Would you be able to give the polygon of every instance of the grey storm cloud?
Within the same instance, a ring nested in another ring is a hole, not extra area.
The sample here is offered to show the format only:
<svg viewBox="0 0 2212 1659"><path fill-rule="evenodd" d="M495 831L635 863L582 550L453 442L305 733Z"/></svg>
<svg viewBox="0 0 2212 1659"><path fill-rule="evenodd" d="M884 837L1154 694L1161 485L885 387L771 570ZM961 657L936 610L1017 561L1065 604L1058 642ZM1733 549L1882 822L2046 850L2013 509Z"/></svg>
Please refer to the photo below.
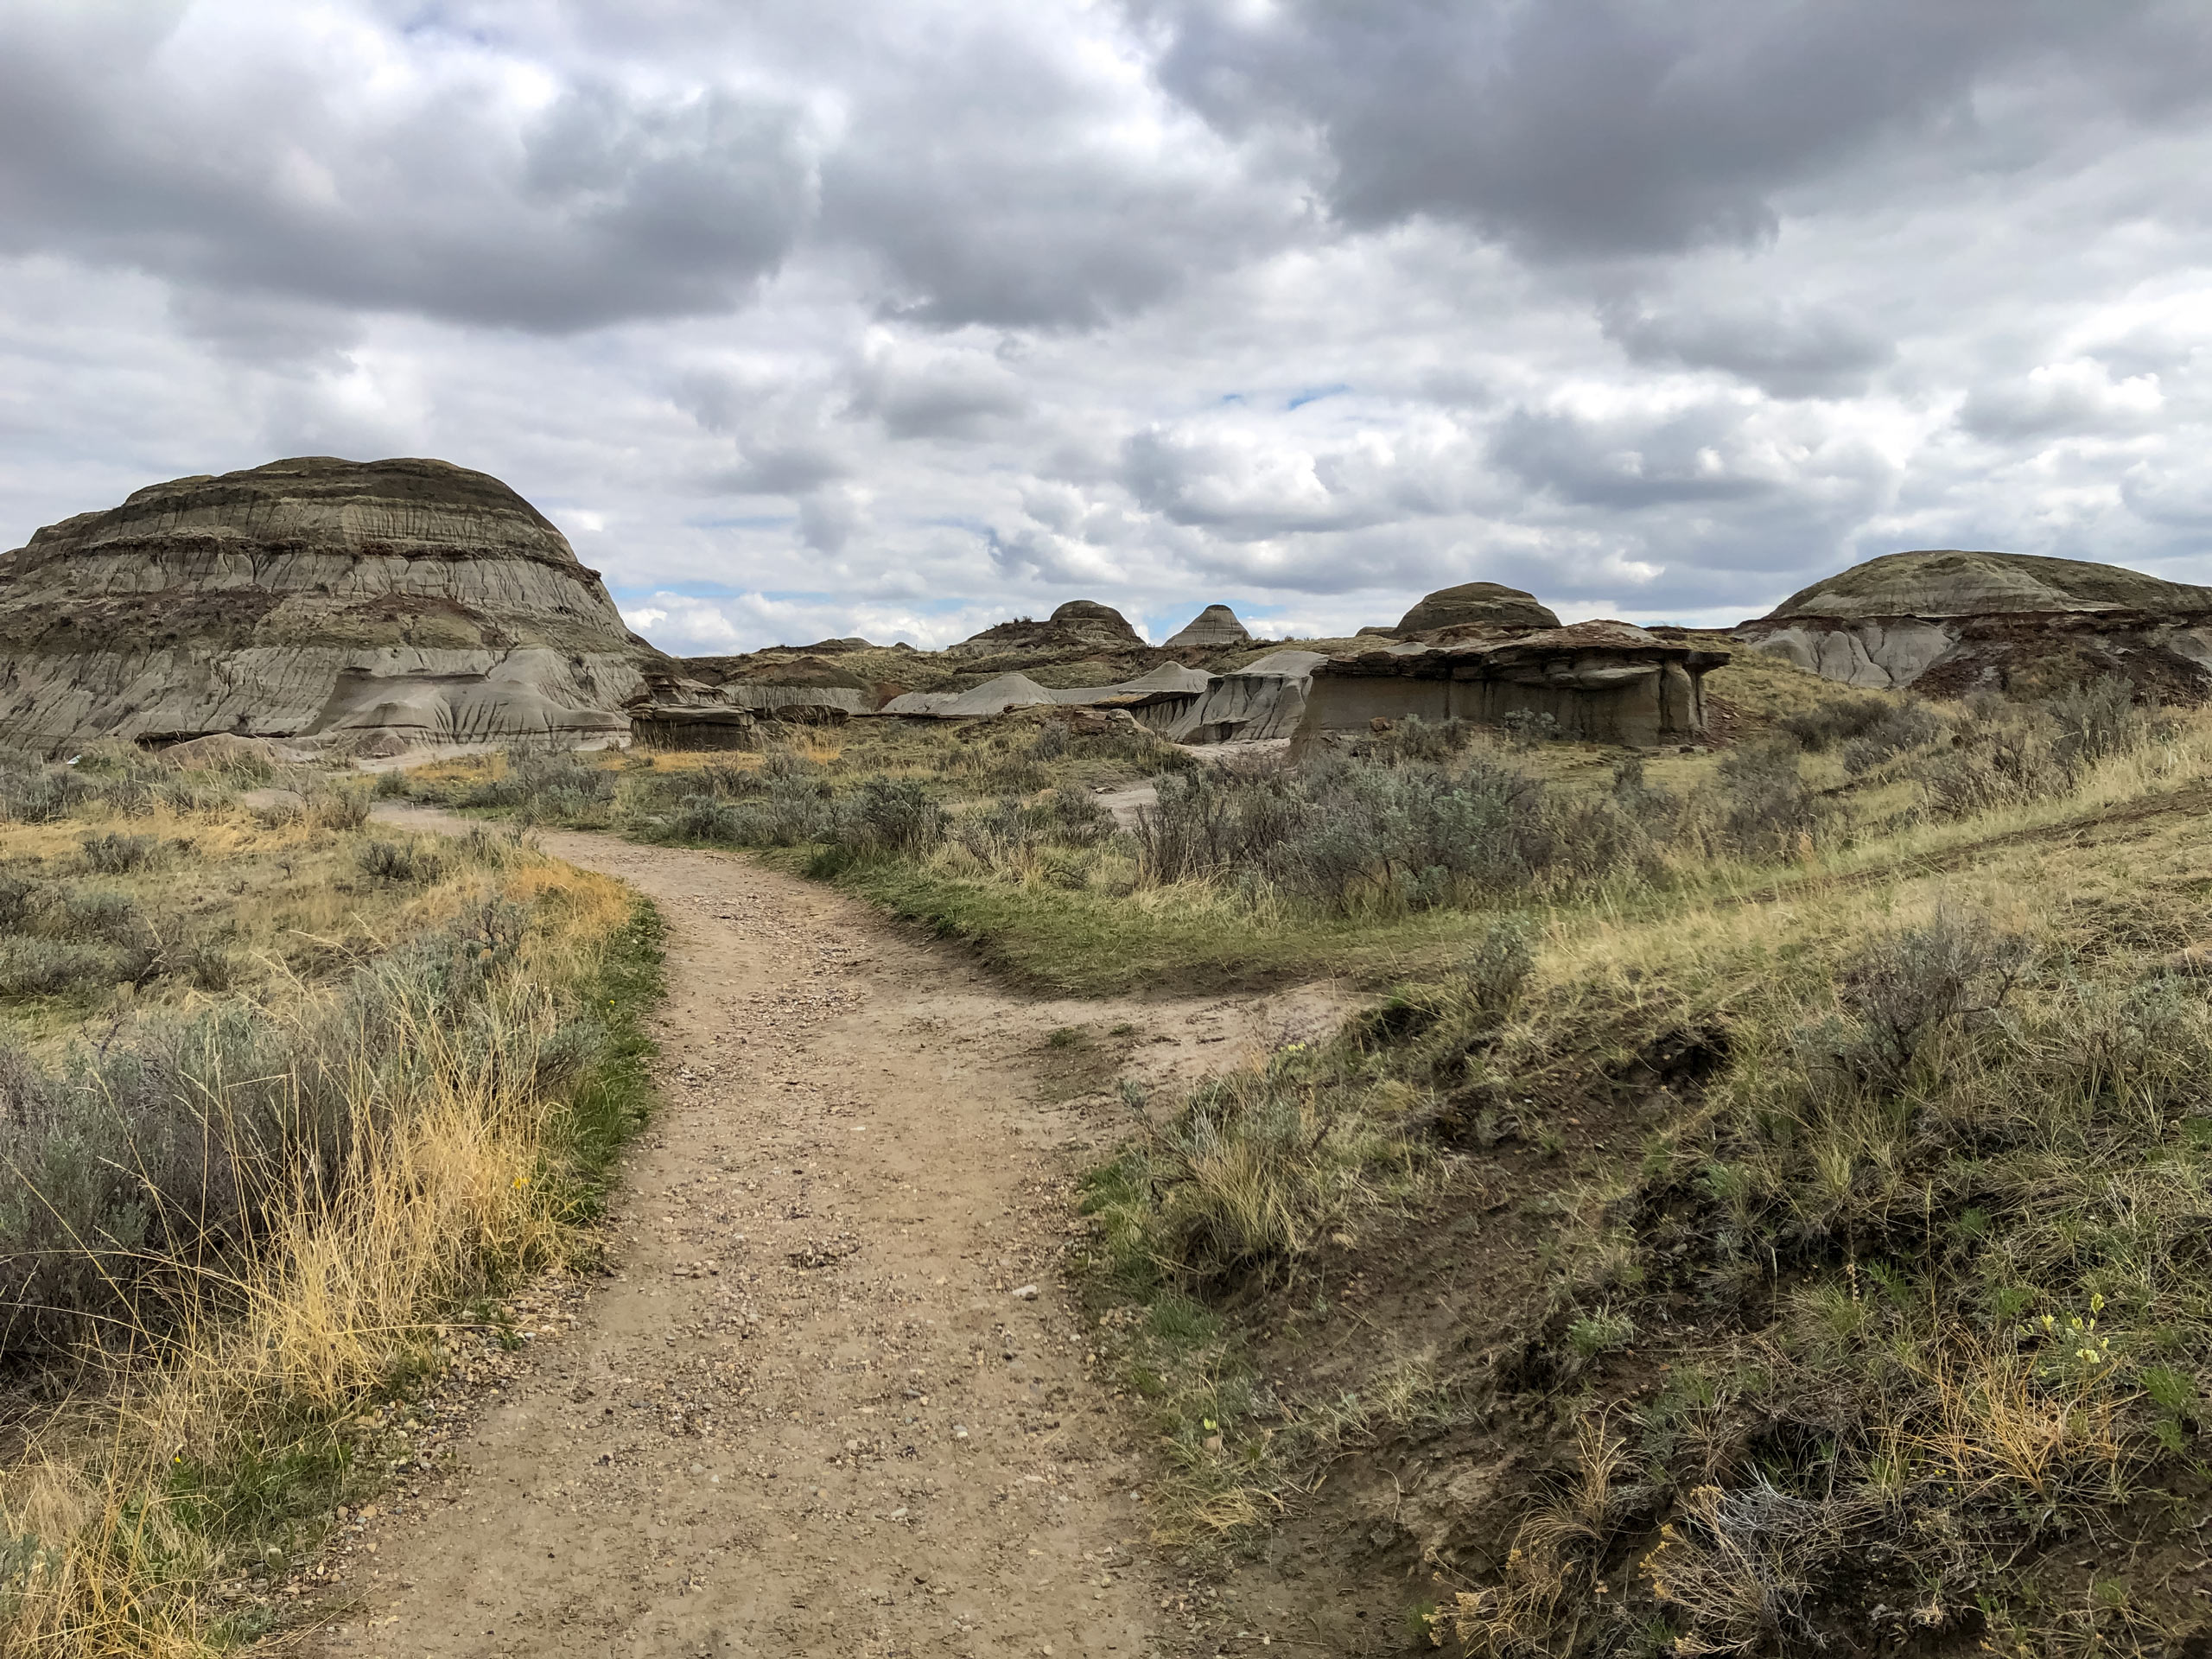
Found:
<svg viewBox="0 0 2212 1659"><path fill-rule="evenodd" d="M850 378L849 415L880 419L887 434L895 439L925 438L976 439L988 435L996 425L1022 414L1028 406L1028 391L1019 377L989 354L970 352L918 353L907 359L880 352L855 366Z"/></svg>
<svg viewBox="0 0 2212 1659"><path fill-rule="evenodd" d="M804 116L788 104L707 88L651 98L585 79L536 111L520 111L483 84L429 86L393 105L347 109L275 73L238 66L232 86L211 87L164 70L162 13L148 8L142 31L60 24L58 10L32 5L0 20L0 247L58 251L211 288L530 328L569 330L623 318L728 309L785 257L812 213L816 185Z"/></svg>
<svg viewBox="0 0 2212 1659"><path fill-rule="evenodd" d="M1629 511L1688 503L1719 503L1764 494L1778 486L1774 480L1747 474L1735 454L1743 423L1740 412L1707 407L1653 419L1598 421L1569 414L1517 410L1500 425L1491 442L1492 457L1534 487L1572 504Z"/></svg>
<svg viewBox="0 0 2212 1659"><path fill-rule="evenodd" d="M872 630L931 643L1082 593L1154 619L1224 598L1265 627L1334 628L1393 619L1422 589L1484 576L1534 588L1572 613L1729 620L1851 560L1909 545L1973 544L2116 558L2212 580L2212 500L2196 475L2212 433L2212 9L2190 0L855 0L842 7L604 0L20 0L0 14L0 545L154 480L313 449L440 454L500 474L547 509L653 637L717 648Z"/></svg>
<svg viewBox="0 0 2212 1659"><path fill-rule="evenodd" d="M1944 124L1970 120L1976 83L1997 72L2064 63L2100 73L2108 107L2164 108L2190 98L2187 63L2202 73L2209 55L2202 8L2115 0L2088 8L2064 0L1294 0L1257 8L1227 0L1139 0L1139 14L1171 36L1160 74L1191 105L1232 131L1287 119L1319 133L1334 165L1327 196L1345 222L1370 226L1423 214L1466 221L1543 257L1674 252L1707 240L1747 242L1775 232L1778 194L1882 140L1932 137Z"/></svg>
<svg viewBox="0 0 2212 1659"><path fill-rule="evenodd" d="M1833 308L1779 305L1771 302L1728 313L1681 307L1656 311L1629 303L1606 307L1601 311L1605 332L1637 362L1723 370L1781 397L1849 396L1866 391L1872 374L1894 359L1895 346L1865 321Z"/></svg>

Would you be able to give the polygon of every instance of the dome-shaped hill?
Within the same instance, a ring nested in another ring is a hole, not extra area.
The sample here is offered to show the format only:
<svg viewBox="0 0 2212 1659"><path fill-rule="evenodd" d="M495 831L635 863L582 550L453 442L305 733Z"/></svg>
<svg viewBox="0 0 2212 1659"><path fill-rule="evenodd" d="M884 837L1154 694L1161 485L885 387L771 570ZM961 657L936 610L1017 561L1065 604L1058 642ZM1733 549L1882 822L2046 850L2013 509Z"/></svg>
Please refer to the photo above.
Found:
<svg viewBox="0 0 2212 1659"><path fill-rule="evenodd" d="M1395 631L1402 639L1447 627L1486 627L1522 630L1559 627L1558 616L1525 591L1488 582L1474 582L1437 591L1421 599L1401 620Z"/></svg>
<svg viewBox="0 0 2212 1659"><path fill-rule="evenodd" d="M1230 606L1217 603L1209 605L1165 642L1163 649L1173 650L1186 647L1216 647L1249 645L1252 637Z"/></svg>
<svg viewBox="0 0 2212 1659"><path fill-rule="evenodd" d="M156 741L225 731L252 735L440 741L612 735L627 728L620 705L642 688L641 668L659 656L626 629L596 573L582 566L558 529L499 479L436 460L401 459L367 462L308 456L215 477L194 475L138 490L119 505L50 524L0 561L0 645L13 672L0 698L0 744L48 751L108 735Z"/></svg>
<svg viewBox="0 0 2212 1659"><path fill-rule="evenodd" d="M1082 650L1142 650L1145 643L1120 612L1096 601L1076 600L1060 604L1043 623L1025 618L999 623L948 648L947 655L992 656L1011 652L1050 653Z"/></svg>
<svg viewBox="0 0 2212 1659"><path fill-rule="evenodd" d="M1902 616L1941 617L2017 613L2104 611L2191 612L2212 608L2212 588L2181 584L2113 565L2037 556L1953 550L1903 551L1871 559L1803 588L1775 607L1769 617L1809 616L1852 617Z"/></svg>
<svg viewBox="0 0 2212 1659"><path fill-rule="evenodd" d="M1827 677L1862 686L1913 687L1933 696L1991 688L2032 699L2107 675L2120 675L2169 699L2196 701L2212 694L2212 588L2174 582L2118 566L2046 556L1957 550L1925 550L1880 556L1810 585L1734 632L1741 642L1778 654Z"/></svg>

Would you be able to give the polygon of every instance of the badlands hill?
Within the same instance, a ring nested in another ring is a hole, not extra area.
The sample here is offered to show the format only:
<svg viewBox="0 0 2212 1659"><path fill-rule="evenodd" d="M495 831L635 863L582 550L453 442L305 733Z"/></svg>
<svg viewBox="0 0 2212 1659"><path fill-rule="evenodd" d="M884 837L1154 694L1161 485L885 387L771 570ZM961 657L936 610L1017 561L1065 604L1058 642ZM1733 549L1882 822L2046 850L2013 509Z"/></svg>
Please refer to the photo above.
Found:
<svg viewBox="0 0 2212 1659"><path fill-rule="evenodd" d="M626 628L596 573L582 566L559 531L512 490L490 476L433 459L365 462L307 456L223 475L188 477L139 490L118 506L40 529L25 546L0 556L0 646L9 667L0 694L0 737L14 747L55 752L103 735L157 741L222 733L300 740L345 753L427 741L498 741L533 735L577 741L627 730L624 709L665 659Z"/></svg>
<svg viewBox="0 0 2212 1659"><path fill-rule="evenodd" d="M2177 583L2113 565L2001 552L1930 550L1891 554L1862 563L1794 594L1766 616L1741 624L1733 637L1833 679L1868 687L1913 687L1930 696L1954 696L1984 688L2036 697L2106 673L2120 673L2170 698L2196 702L2212 695L2212 588Z"/></svg>
<svg viewBox="0 0 2212 1659"><path fill-rule="evenodd" d="M1777 606L1773 616L1821 615L1854 618L1910 615L1933 618L2002 613L2122 611L2176 613L2212 610L2212 588L2176 583L2113 565L2026 555L1942 550L1903 552L1878 556L1810 585Z"/></svg>
<svg viewBox="0 0 2212 1659"><path fill-rule="evenodd" d="M1225 605L1211 605L1163 646L1149 645L1118 611L1096 600L1068 600L1045 619L1002 621L939 653L845 638L721 658L670 659L626 629L606 589L546 518L498 479L439 461L305 458L148 486L117 506L43 528L0 562L0 746L54 755L109 737L158 746L217 735L276 740L329 756L389 755L417 747L537 740L567 747L637 740L672 747L745 747L758 721L837 721L877 715L963 719L1048 705L1104 709L1181 743L1283 740L1303 728L1363 730L1407 714L1497 721L1517 710L1577 734L1640 743L1700 735L1696 677L1724 657L1611 623L1566 628L1528 593L1478 582L1428 595L1395 627L1349 641L1257 641Z"/></svg>

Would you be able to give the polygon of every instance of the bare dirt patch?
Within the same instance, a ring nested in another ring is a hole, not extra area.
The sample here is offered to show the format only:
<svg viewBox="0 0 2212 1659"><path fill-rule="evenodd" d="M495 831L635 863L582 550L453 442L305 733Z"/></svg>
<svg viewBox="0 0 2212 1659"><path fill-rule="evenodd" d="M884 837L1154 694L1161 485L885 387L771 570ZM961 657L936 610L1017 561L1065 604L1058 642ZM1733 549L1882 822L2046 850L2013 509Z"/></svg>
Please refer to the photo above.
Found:
<svg viewBox="0 0 2212 1659"><path fill-rule="evenodd" d="M1060 1282L1072 1155L1115 1135L1121 1107L1096 1094L1052 1103L1038 1074L1057 1029L1098 1027L1127 1044L1124 1071L1157 1090L1221 1067L1255 1046L1325 1032L1343 1011L1332 987L1201 1001L1045 1001L1008 996L951 948L921 942L849 898L739 857L549 833L549 852L628 880L659 904L669 925L669 998L658 1025L665 1109L632 1154L611 1231L611 1280L543 1326L471 1429L350 1541L330 1621L309 1650L335 1654L1209 1654L1268 1637L1264 1609L1208 1611L1150 1551L1138 1486L1146 1451L1101 1382L1080 1312ZM418 829L455 828L455 820L412 810L391 815Z"/></svg>

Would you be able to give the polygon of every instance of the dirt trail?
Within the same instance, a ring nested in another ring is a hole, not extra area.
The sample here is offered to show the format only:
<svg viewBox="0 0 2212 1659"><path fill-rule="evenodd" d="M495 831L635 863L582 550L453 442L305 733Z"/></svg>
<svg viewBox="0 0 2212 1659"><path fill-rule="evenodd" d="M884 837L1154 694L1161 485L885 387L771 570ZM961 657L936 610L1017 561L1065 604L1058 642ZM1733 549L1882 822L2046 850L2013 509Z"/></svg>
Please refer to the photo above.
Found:
<svg viewBox="0 0 2212 1659"><path fill-rule="evenodd" d="M1160 1082L1219 1068L1254 1045L1321 1031L1341 1009L1331 988L1202 1001L1051 1002L1010 997L950 950L920 941L834 891L733 857L554 832L549 852L628 880L658 903L669 925L669 997L658 1020L664 1110L633 1151L613 1224L616 1274L582 1301L573 1330L549 1319L527 1364L413 1498L356 1539L346 1572L353 1607L310 1645L327 1655L1207 1655L1264 1624L1235 1613L1197 1621L1181 1611L1133 1491L1142 1448L1095 1377L1080 1318L1055 1272L1067 1230L1070 1147L1112 1135L1114 1108L1099 1096L1049 1099L1127 1074ZM1126 1023L1088 1074L1071 1078L1046 1033L1069 1025L1104 1034ZM382 815L423 830L455 827L439 815L402 808Z"/></svg>

